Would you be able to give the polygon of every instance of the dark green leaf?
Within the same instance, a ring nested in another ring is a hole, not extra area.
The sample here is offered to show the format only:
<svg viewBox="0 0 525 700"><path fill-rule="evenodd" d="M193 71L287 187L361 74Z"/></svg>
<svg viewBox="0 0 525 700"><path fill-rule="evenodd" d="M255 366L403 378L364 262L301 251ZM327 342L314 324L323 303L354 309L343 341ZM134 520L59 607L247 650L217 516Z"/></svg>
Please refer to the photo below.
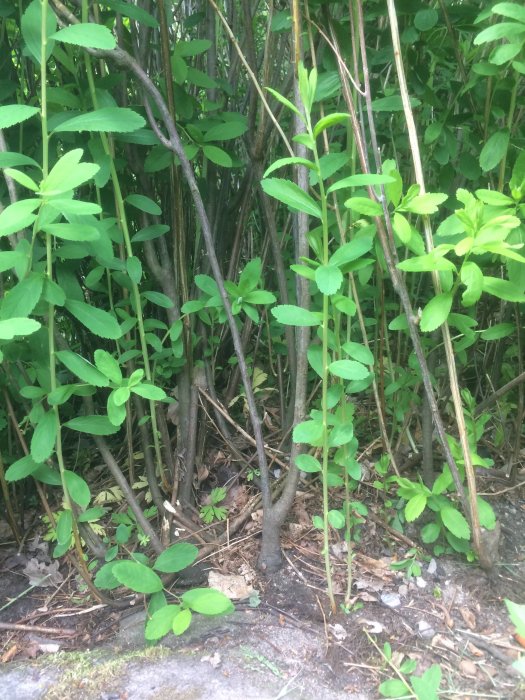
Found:
<svg viewBox="0 0 525 700"><path fill-rule="evenodd" d="M115 340L121 337L122 333L119 324L113 315L103 310L80 301L72 300L67 300L65 306L70 313L81 323L97 336Z"/></svg>
<svg viewBox="0 0 525 700"><path fill-rule="evenodd" d="M96 435L110 435L118 432L120 426L114 426L106 416L90 415L76 417L63 424L69 428L81 432Z"/></svg>
<svg viewBox="0 0 525 700"><path fill-rule="evenodd" d="M140 593L150 594L162 590L163 586L160 578L153 570L141 563L134 561L122 561L116 563L113 567L112 572L113 576L122 584L134 591Z"/></svg>
<svg viewBox="0 0 525 700"><path fill-rule="evenodd" d="M145 121L143 117L132 110L128 108L110 107L106 107L84 114L72 117L60 123L54 130L56 132L80 132L84 131L107 132L123 133L135 131L145 125Z"/></svg>
<svg viewBox="0 0 525 700"><path fill-rule="evenodd" d="M189 566L194 562L198 555L198 550L196 546L187 542L180 542L171 546L159 555L155 561L154 568L158 571L165 573L175 573L181 571Z"/></svg>

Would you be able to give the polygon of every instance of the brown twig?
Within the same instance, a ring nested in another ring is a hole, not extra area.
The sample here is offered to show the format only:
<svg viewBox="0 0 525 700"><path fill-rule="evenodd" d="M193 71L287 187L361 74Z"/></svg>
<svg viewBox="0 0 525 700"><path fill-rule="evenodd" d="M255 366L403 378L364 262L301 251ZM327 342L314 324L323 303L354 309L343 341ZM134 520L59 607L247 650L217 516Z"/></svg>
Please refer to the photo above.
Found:
<svg viewBox="0 0 525 700"><path fill-rule="evenodd" d="M68 628L51 628L39 626L35 626L12 623L6 623L0 622L0 630L7 630L29 632L37 632L43 634L53 634L67 636L74 636L78 633L76 630Z"/></svg>

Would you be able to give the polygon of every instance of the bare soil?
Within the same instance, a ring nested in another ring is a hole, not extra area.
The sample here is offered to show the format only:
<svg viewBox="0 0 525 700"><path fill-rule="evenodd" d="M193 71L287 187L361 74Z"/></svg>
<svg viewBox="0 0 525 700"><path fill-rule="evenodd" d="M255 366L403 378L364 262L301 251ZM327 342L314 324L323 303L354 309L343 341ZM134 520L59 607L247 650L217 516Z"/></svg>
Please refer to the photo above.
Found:
<svg viewBox="0 0 525 700"><path fill-rule="evenodd" d="M377 503L368 504L373 518L367 519L354 550L352 610L332 614L327 604L318 532L310 526L314 498L307 491L299 497L284 536L285 567L274 576L263 576L254 568L258 547L258 513L240 536L205 564L218 577L234 574L259 593L260 605L252 608L247 599L237 602L235 615L208 619L196 616L188 633L177 639L172 634L155 647L145 644L143 634L145 614L138 599L130 609L120 611L94 603L66 563L55 572L45 544L36 536L20 555L8 541L0 544L0 646L2 696L17 700L67 698L105 700L154 698L297 698L370 700L378 697L379 683L396 675L379 651L388 641L397 669L406 658L416 659L418 676L433 664L442 665L441 697L512 699L525 698L525 681L514 673L511 664L523 650L514 635L503 601L505 597L525 604L525 494L522 487L506 490L495 484L492 492L502 491L490 499L497 510L503 533L498 566L489 574L457 557L446 556L435 560L420 550L421 575L408 577L404 571L392 570L391 564L401 561L410 549L408 537L419 543L417 525L400 537L387 528ZM335 543L333 549L334 585L341 601L345 586L345 543ZM51 585L30 587L33 562L50 573Z"/></svg>

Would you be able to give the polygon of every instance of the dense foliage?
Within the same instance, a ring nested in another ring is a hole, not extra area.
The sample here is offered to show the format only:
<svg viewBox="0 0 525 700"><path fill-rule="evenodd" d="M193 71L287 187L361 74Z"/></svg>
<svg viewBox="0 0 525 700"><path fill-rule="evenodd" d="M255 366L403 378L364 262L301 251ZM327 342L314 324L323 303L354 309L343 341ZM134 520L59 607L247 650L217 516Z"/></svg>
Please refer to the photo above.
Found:
<svg viewBox="0 0 525 700"><path fill-rule="evenodd" d="M374 487L391 495L392 521L398 529L428 510L421 538L438 553L451 549L492 565L486 534L499 528L490 503L476 495L476 469L496 466L513 475L523 439L523 305L525 301L525 170L524 139L525 9L519 3L423 2L294 2L290 8L270 3L203 3L32 0L0 1L0 203L1 486L7 521L20 541L26 508L41 508L58 558L73 548L75 564L96 597L121 585L150 596L149 639L186 630L193 612L226 613L231 605L220 594L197 588L168 606L161 576L179 572L199 556L195 544L174 541L178 527L192 528L192 508L197 501L202 520L222 530L228 484L204 468L207 452L218 442L227 445L241 478L255 485L253 499L218 538L230 536L262 502L264 513L261 566L271 569L280 564L279 532L292 503L300 474L310 474L322 484L323 512L312 523L322 531L331 605L330 540L338 529L348 544L348 602L351 588L351 542L367 508L354 496L361 479L360 449L368 448L376 463ZM420 456L421 478L401 476L408 450Z"/></svg>

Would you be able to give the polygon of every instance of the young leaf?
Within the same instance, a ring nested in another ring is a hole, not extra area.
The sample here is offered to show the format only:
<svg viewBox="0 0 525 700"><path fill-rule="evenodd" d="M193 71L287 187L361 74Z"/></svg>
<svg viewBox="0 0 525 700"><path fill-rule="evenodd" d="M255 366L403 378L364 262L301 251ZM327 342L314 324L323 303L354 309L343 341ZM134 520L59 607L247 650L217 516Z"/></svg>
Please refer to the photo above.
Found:
<svg viewBox="0 0 525 700"><path fill-rule="evenodd" d="M462 302L465 307L471 306L479 300L483 290L483 273L477 264L469 260L463 264L460 273L461 281L466 286L466 290L462 293Z"/></svg>
<svg viewBox="0 0 525 700"><path fill-rule="evenodd" d="M295 113L301 120L304 124L305 120L304 117L294 104L286 98L272 88L266 87L265 89L272 94L275 98L289 109Z"/></svg>
<svg viewBox="0 0 525 700"><path fill-rule="evenodd" d="M191 610L187 609L182 609L173 619L172 626L172 630L175 635L178 636L182 634L187 630L191 623L192 618L192 614Z"/></svg>
<svg viewBox="0 0 525 700"><path fill-rule="evenodd" d="M67 300L65 306L70 313L81 323L97 336L109 339L115 340L121 337L122 333L119 325L114 316L103 310L80 301L74 300Z"/></svg>
<svg viewBox="0 0 525 700"><path fill-rule="evenodd" d="M56 132L80 132L84 131L105 132L125 133L135 131L143 127L146 123L143 117L129 108L111 107L106 107L84 114L72 117L60 123L54 130Z"/></svg>
<svg viewBox="0 0 525 700"><path fill-rule="evenodd" d="M315 217L321 218L321 210L313 198L294 183L288 180L273 178L268 178L261 181L261 186L265 193L270 196L285 204L294 210L300 211Z"/></svg>
<svg viewBox="0 0 525 700"><path fill-rule="evenodd" d="M142 211L155 216L159 216L162 214L162 210L159 205L150 198L146 196L138 194L130 194L125 198L125 202L134 207Z"/></svg>
<svg viewBox="0 0 525 700"><path fill-rule="evenodd" d="M510 135L508 130L504 129L491 135L481 151L479 158L479 162L481 167L484 172L491 170L499 164L508 150Z"/></svg>
<svg viewBox="0 0 525 700"><path fill-rule="evenodd" d="M317 445L322 438L323 432L323 426L321 420L307 420L296 425L293 432L292 438L294 443L304 443L313 445Z"/></svg>
<svg viewBox="0 0 525 700"><path fill-rule="evenodd" d="M70 151L59 159L41 184L40 189L41 194L49 197L69 191L79 186L93 177L100 169L99 165L91 163L80 163L83 153L83 149L78 148Z"/></svg>
<svg viewBox="0 0 525 700"><path fill-rule="evenodd" d="M359 380L367 378L369 374L369 371L367 367L359 362L352 360L338 360L329 364L328 369L331 375L339 377L349 380Z"/></svg>
<svg viewBox="0 0 525 700"><path fill-rule="evenodd" d="M173 619L181 612L181 607L178 605L166 605L153 613L150 619L146 622L145 635L145 639L152 641L160 639L166 635L172 628Z"/></svg>
<svg viewBox="0 0 525 700"><path fill-rule="evenodd" d="M360 214L368 216L383 216L383 209L380 203L372 200L366 197L352 197L344 202L344 206Z"/></svg>
<svg viewBox="0 0 525 700"><path fill-rule="evenodd" d="M338 292L343 282L343 276L339 267L332 264L319 266L315 271L315 281L321 293L325 295L332 295Z"/></svg>
<svg viewBox="0 0 525 700"><path fill-rule="evenodd" d="M271 309L271 312L278 322L285 325L300 326L316 326L320 324L320 317L319 313L313 312L304 308L292 305L280 305Z"/></svg>
<svg viewBox="0 0 525 700"><path fill-rule="evenodd" d="M50 39L82 47L105 50L112 50L116 47L116 43L115 39L107 27L94 23L78 23L66 27L51 35Z"/></svg>
<svg viewBox="0 0 525 700"><path fill-rule="evenodd" d="M22 36L29 52L39 66L41 62L42 30L42 9L43 5L41 0L33 0L28 6L22 17L21 26ZM54 42L50 37L56 30L57 20L55 14L50 6L46 4L46 14L45 31L47 43L45 57L47 61L50 57L54 47Z"/></svg>
<svg viewBox="0 0 525 700"><path fill-rule="evenodd" d="M464 516L457 509L452 506L447 506L439 510L439 512L444 525L452 534L461 539L470 539L470 528Z"/></svg>
<svg viewBox="0 0 525 700"><path fill-rule="evenodd" d="M395 180L392 176L383 174L376 174L368 173L366 174L357 174L341 179L330 186L327 191L327 194L344 188L369 186L393 183Z"/></svg>
<svg viewBox="0 0 525 700"><path fill-rule="evenodd" d="M227 152L220 148L216 146L212 145L205 145L202 150L205 157L212 162L220 166L229 168L233 166L233 161L231 157Z"/></svg>
<svg viewBox="0 0 525 700"><path fill-rule="evenodd" d="M295 457L295 462L298 469L304 472L309 473L316 473L321 471L322 469L321 465L317 459L311 455L307 454L302 454Z"/></svg>
<svg viewBox="0 0 525 700"><path fill-rule="evenodd" d="M31 441L31 455L36 463L43 463L49 458L54 451L57 433L57 425L54 411L50 410L43 414L36 426Z"/></svg>
<svg viewBox="0 0 525 700"><path fill-rule="evenodd" d="M450 291L438 295L431 299L425 307L422 313L420 327L423 332L430 332L436 329L445 322L451 310L453 299L453 295Z"/></svg>
<svg viewBox="0 0 525 700"><path fill-rule="evenodd" d="M29 318L13 317L7 320L0 320L0 340L10 340L16 336L25 336L30 335L40 329L41 325L38 321Z"/></svg>
<svg viewBox="0 0 525 700"><path fill-rule="evenodd" d="M40 468L41 464L35 462L31 455L26 455L26 456L18 460L9 466L5 473L5 478L7 482L17 481L24 478L29 475L33 474L36 470Z"/></svg>
<svg viewBox="0 0 525 700"><path fill-rule="evenodd" d="M19 231L31 225L36 220L36 216L33 212L41 206L41 200L33 199L23 199L6 206L0 214L0 238Z"/></svg>
<svg viewBox="0 0 525 700"><path fill-rule="evenodd" d="M405 517L408 522L412 522L418 518L421 514L425 508L427 503L427 495L423 493L419 493L410 498L405 507Z"/></svg>
<svg viewBox="0 0 525 700"><path fill-rule="evenodd" d="M448 199L448 195L441 193L428 193L421 195L417 195L404 204L402 210L421 215L429 215L438 212L438 205L442 203Z"/></svg>
<svg viewBox="0 0 525 700"><path fill-rule="evenodd" d="M72 514L70 510L65 510L60 513L57 521L56 530L58 544L69 547L72 535Z"/></svg>
<svg viewBox="0 0 525 700"><path fill-rule="evenodd" d="M97 415L88 415L74 418L65 423L64 425L69 428L77 431L94 435L100 435L102 436L115 434L119 430L119 426L112 425L107 416Z"/></svg>
<svg viewBox="0 0 525 700"><path fill-rule="evenodd" d="M70 470L64 470L64 476L67 488L73 501L83 509L87 508L91 499L91 495L89 487L85 480L81 476Z"/></svg>
<svg viewBox="0 0 525 700"><path fill-rule="evenodd" d="M328 520L330 525L335 529L341 529L345 527L345 518L342 512L338 510L333 509L328 511Z"/></svg>
<svg viewBox="0 0 525 700"><path fill-rule="evenodd" d="M150 594L163 589L162 580L153 570L141 563L134 561L122 561L117 563L113 566L112 573L119 582L134 591L140 593Z"/></svg>
<svg viewBox="0 0 525 700"><path fill-rule="evenodd" d="M301 165L306 167L312 170L316 169L315 163L311 161L304 158L296 157L288 157L279 159L272 164L267 169L264 173L263 177L266 178L272 172L282 167L285 167L289 165Z"/></svg>
<svg viewBox="0 0 525 700"><path fill-rule="evenodd" d="M141 383L131 388L132 392L140 396L149 400L156 401L160 401L166 398L166 393L162 388L155 386L151 384Z"/></svg>
<svg viewBox="0 0 525 700"><path fill-rule="evenodd" d="M156 560L153 568L164 573L175 573L181 571L189 566L194 562L198 555L198 550L196 546L187 542L180 542L171 546L159 555Z"/></svg>
<svg viewBox="0 0 525 700"><path fill-rule="evenodd" d="M229 598L218 590L206 588L195 588L184 593L181 597L185 607L204 615L212 616L226 614L235 610Z"/></svg>
<svg viewBox="0 0 525 700"><path fill-rule="evenodd" d="M336 124L344 124L348 123L349 119L349 115L346 113L333 113L321 118L316 124L313 130L314 137L316 138L326 129Z"/></svg>
<svg viewBox="0 0 525 700"><path fill-rule="evenodd" d="M109 386L108 378L89 362L79 355L70 351L57 351L56 355L61 362L74 374L84 382L91 385L99 387Z"/></svg>
<svg viewBox="0 0 525 700"><path fill-rule="evenodd" d="M514 284L507 280L487 276L483 276L483 289L490 294L506 301L520 303L525 303L525 294L519 291Z"/></svg>

